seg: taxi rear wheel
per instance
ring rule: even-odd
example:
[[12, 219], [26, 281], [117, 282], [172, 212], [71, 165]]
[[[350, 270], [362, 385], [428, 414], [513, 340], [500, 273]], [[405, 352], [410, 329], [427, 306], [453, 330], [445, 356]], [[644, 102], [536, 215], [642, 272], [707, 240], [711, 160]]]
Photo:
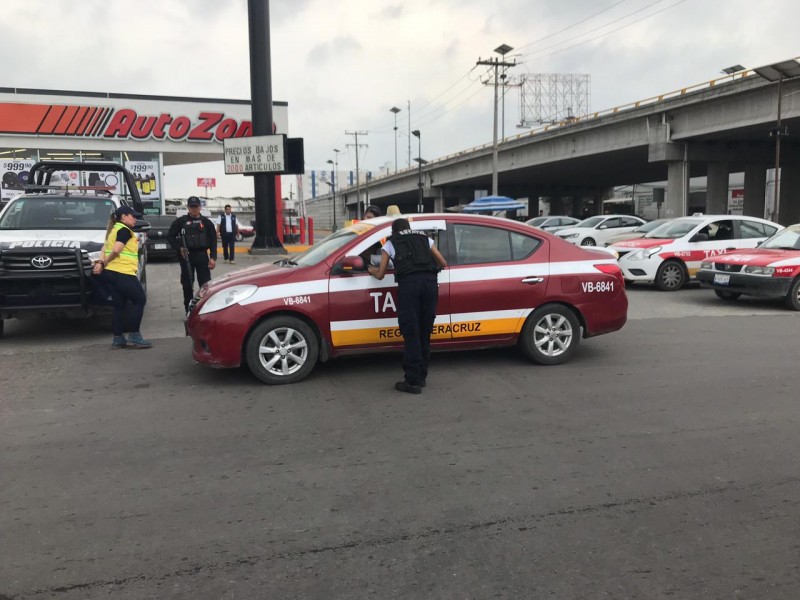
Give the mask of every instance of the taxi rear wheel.
[[589, 237], [582, 240], [580, 244], [582, 246], [596, 246], [596, 242], [593, 238]]
[[300, 319], [290, 316], [277, 316], [268, 319], [259, 324], [252, 332], [245, 347], [245, 360], [251, 372], [262, 381], [269, 384], [286, 384], [298, 382], [306, 378], [314, 368], [318, 359], [319, 347], [316, 335], [310, 326]]
[[581, 334], [579, 321], [573, 311], [564, 306], [555, 304], [541, 306], [529, 316], [522, 331], [520, 339], [520, 347], [523, 354], [529, 359], [536, 363], [548, 365], [560, 364], [568, 360], [574, 353], [579, 343]]
[[785, 299], [785, 303], [788, 308], [796, 311], [800, 311], [800, 276], [793, 281], [793, 282], [787, 295]]
[[686, 271], [683, 265], [677, 261], [673, 260], [668, 260], [661, 264], [657, 272], [655, 280], [656, 287], [660, 290], [665, 291], [676, 291], [682, 288], [685, 284], [688, 278]]
[[724, 300], [728, 300], [733, 301], [738, 299], [741, 295], [741, 293], [735, 292], [731, 292], [719, 290], [714, 290], [717, 297]]

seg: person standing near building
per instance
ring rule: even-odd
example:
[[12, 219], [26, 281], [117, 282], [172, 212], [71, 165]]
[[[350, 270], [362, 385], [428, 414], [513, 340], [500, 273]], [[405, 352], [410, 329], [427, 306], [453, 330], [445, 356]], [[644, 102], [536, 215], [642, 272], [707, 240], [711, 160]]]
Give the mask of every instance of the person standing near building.
[[215, 226], [211, 220], [201, 214], [201, 200], [195, 196], [190, 196], [187, 200], [187, 208], [188, 214], [177, 218], [172, 224], [167, 235], [167, 239], [170, 244], [178, 253], [180, 259], [181, 273], [180, 279], [183, 291], [185, 309], [188, 313], [189, 305], [194, 295], [194, 285], [195, 275], [200, 288], [211, 279], [210, 271], [215, 268], [217, 255], [217, 238]]
[[381, 281], [385, 275], [390, 259], [394, 262], [395, 278], [397, 285], [397, 311], [399, 328], [404, 341], [403, 367], [405, 379], [395, 384], [395, 390], [419, 395], [426, 382], [430, 352], [430, 340], [435, 319], [438, 300], [438, 288], [437, 273], [448, 264], [430, 239], [423, 232], [413, 231], [407, 219], [399, 218], [392, 222], [392, 234], [382, 248], [380, 266], [369, 266], [370, 275]]
[[235, 240], [238, 233], [238, 225], [236, 215], [232, 213], [231, 205], [225, 205], [223, 214], [218, 217], [216, 230], [220, 237], [222, 245], [224, 261], [234, 265], [235, 262]]
[[[137, 275], [139, 262], [138, 239], [133, 230], [137, 219], [142, 215], [129, 206], [121, 206], [111, 214], [105, 240], [102, 259], [95, 261], [93, 267], [93, 274], [109, 287], [113, 303], [112, 324], [113, 339], [111, 349], [129, 348], [146, 349], [152, 347], [152, 342], [143, 338], [140, 328], [146, 301], [146, 295]], [[131, 304], [128, 326], [131, 331], [126, 340], [124, 326], [126, 304]]]

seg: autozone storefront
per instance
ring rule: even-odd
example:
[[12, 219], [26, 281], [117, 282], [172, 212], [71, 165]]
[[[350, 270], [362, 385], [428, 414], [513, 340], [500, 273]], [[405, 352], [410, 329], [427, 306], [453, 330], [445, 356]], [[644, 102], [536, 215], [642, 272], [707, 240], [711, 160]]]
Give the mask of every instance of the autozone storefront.
[[[174, 214], [176, 207], [165, 202], [171, 191], [163, 186], [164, 167], [222, 160], [224, 138], [252, 136], [250, 101], [236, 100], [0, 88], [0, 175], [2, 200], [6, 200], [22, 193], [31, 167], [36, 161], [51, 160], [86, 162], [111, 161], [124, 165], [133, 175], [147, 214]], [[71, 185], [105, 186], [117, 193], [126, 194], [117, 176], [104, 172], [82, 174], [76, 172], [63, 175]], [[288, 105], [284, 102], [274, 102], [273, 107], [273, 133], [288, 134]], [[280, 187], [280, 177], [276, 177], [276, 184]]]

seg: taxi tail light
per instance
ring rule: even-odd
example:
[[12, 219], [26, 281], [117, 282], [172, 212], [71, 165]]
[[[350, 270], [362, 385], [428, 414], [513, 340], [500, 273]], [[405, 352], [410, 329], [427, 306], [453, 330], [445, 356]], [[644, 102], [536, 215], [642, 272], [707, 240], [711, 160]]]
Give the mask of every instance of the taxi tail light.
[[621, 282], [624, 282], [624, 277], [621, 269], [618, 264], [604, 263], [592, 265], [601, 272], [618, 278]]
[[622, 272], [620, 267], [617, 264], [603, 263], [592, 265], [599, 271], [611, 275], [622, 276]]

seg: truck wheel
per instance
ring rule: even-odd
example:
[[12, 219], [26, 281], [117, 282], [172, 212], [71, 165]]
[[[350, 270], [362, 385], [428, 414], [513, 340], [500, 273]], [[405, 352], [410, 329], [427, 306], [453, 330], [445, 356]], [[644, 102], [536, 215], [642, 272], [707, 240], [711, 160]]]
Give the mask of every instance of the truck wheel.
[[522, 353], [529, 359], [539, 364], [550, 365], [560, 364], [568, 360], [576, 351], [581, 335], [580, 323], [572, 310], [559, 304], [548, 304], [537, 309], [529, 316], [522, 330], [519, 342]]
[[147, 275], [146, 268], [145, 266], [142, 270], [142, 274], [140, 280], [140, 282], [145, 293], [145, 297], [147, 294]]
[[261, 323], [251, 332], [245, 347], [245, 360], [251, 372], [262, 381], [269, 384], [286, 384], [299, 382], [307, 377], [315, 367], [319, 352], [319, 344], [315, 333], [310, 326], [300, 319], [290, 316], [278, 316], [269, 318]]

